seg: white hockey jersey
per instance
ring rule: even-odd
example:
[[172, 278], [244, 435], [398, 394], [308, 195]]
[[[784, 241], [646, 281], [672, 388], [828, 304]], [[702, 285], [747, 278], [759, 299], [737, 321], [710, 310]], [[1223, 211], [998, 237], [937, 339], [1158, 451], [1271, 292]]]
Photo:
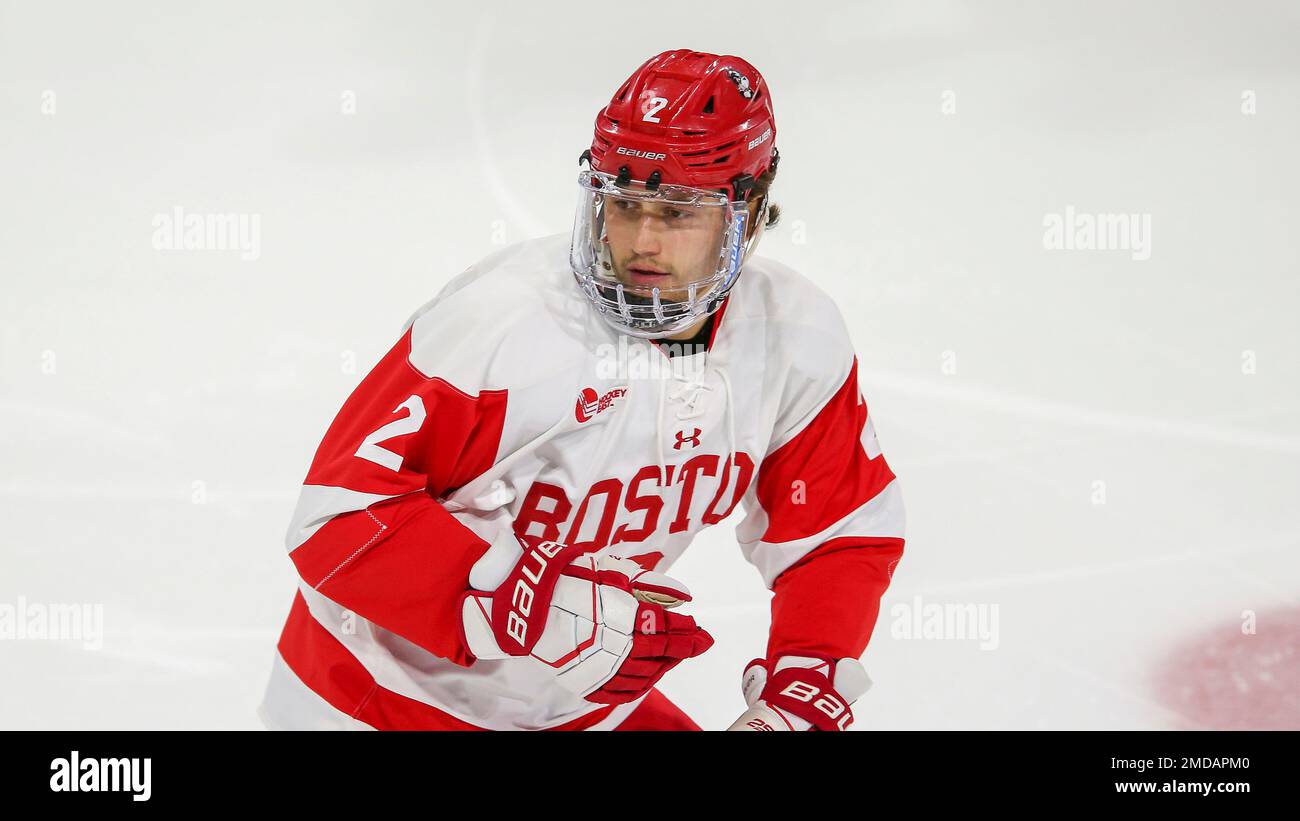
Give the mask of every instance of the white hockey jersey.
[[752, 257], [716, 319], [708, 350], [669, 358], [656, 343], [620, 334], [601, 320], [579, 290], [568, 265], [568, 235], [530, 241], [499, 251], [455, 279], [413, 317], [400, 340], [359, 385], [329, 429], [308, 473], [286, 542], [301, 583], [281, 639], [262, 714], [269, 727], [582, 729], [613, 727], [637, 706], [587, 703], [550, 681], [550, 672], [529, 658], [474, 662], [459, 633], [459, 597], [467, 589], [469, 569], [491, 543], [519, 532], [620, 555], [662, 572], [672, 566], [700, 530], [744, 510], [735, 532], [741, 549], [775, 595], [768, 654], [861, 656], [878, 614], [879, 599], [902, 552], [904, 519], [898, 484], [882, 456], [857, 381], [856, 358], [835, 303], [809, 281], [775, 261]]

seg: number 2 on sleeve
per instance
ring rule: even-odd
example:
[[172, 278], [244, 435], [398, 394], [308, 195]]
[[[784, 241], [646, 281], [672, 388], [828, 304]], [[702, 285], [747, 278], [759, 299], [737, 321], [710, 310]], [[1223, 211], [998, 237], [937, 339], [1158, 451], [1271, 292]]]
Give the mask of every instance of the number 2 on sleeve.
[[418, 431], [426, 418], [426, 412], [422, 399], [417, 395], [413, 395], [394, 409], [393, 414], [405, 408], [408, 412], [407, 416], [385, 424], [365, 438], [354, 455], [380, 465], [394, 471], [401, 471], [403, 457], [397, 453], [382, 447], [378, 443], [402, 435]]

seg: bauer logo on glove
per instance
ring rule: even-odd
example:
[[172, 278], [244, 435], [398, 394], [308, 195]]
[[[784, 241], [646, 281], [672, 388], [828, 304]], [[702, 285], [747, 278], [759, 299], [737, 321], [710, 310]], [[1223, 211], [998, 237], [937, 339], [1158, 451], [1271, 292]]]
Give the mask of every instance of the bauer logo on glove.
[[798, 730], [843, 731], [853, 722], [852, 704], [870, 689], [871, 681], [858, 659], [829, 660], [809, 657], [783, 656], [773, 661], [755, 659], [747, 666], [742, 681], [742, 690], [749, 709], [728, 728], [735, 731], [775, 731]]
[[615, 704], [633, 701], [648, 692], [668, 670], [685, 659], [699, 656], [711, 646], [714, 639], [689, 616], [668, 611], [692, 598], [684, 585], [669, 576], [646, 570], [629, 559], [584, 553], [581, 549], [531, 537], [517, 537], [517, 541], [500, 539], [475, 566], [469, 580], [474, 588], [462, 598], [462, 626], [466, 647], [480, 661], [527, 656], [553, 670], [560, 685], [592, 702]]

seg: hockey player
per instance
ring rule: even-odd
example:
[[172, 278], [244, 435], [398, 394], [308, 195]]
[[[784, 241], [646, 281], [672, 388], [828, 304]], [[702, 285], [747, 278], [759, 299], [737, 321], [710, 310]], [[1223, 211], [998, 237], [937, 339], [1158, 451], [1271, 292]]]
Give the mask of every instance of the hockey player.
[[281, 638], [261, 714], [273, 728], [482, 729], [699, 729], [654, 686], [666, 672], [707, 650], [714, 640], [689, 614], [687, 588], [665, 573], [701, 530], [743, 509], [736, 540], [773, 595], [765, 655], [741, 671], [747, 707], [734, 729], [844, 729], [852, 720], [851, 704], [870, 684], [859, 662], [878, 616], [879, 600], [903, 551], [903, 511], [897, 483], [877, 444], [846, 326], [831, 298], [782, 264], [750, 255], [777, 215], [769, 197], [778, 162], [771, 93], [756, 68], [740, 58], [678, 50], [654, 56], [634, 72], [597, 116], [594, 140], [578, 161], [579, 205], [572, 234], [525, 242], [493, 254], [458, 277], [411, 319], [400, 339], [358, 386], [327, 431], [307, 475], [286, 541], [301, 582]]

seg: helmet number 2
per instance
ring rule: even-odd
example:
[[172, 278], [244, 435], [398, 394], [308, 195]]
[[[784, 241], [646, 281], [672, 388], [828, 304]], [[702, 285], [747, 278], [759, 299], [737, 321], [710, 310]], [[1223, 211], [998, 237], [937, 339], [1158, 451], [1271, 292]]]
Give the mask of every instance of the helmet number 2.
[[668, 99], [661, 97], [651, 97], [643, 104], [643, 122], [659, 123], [660, 121], [656, 115], [667, 105]]

